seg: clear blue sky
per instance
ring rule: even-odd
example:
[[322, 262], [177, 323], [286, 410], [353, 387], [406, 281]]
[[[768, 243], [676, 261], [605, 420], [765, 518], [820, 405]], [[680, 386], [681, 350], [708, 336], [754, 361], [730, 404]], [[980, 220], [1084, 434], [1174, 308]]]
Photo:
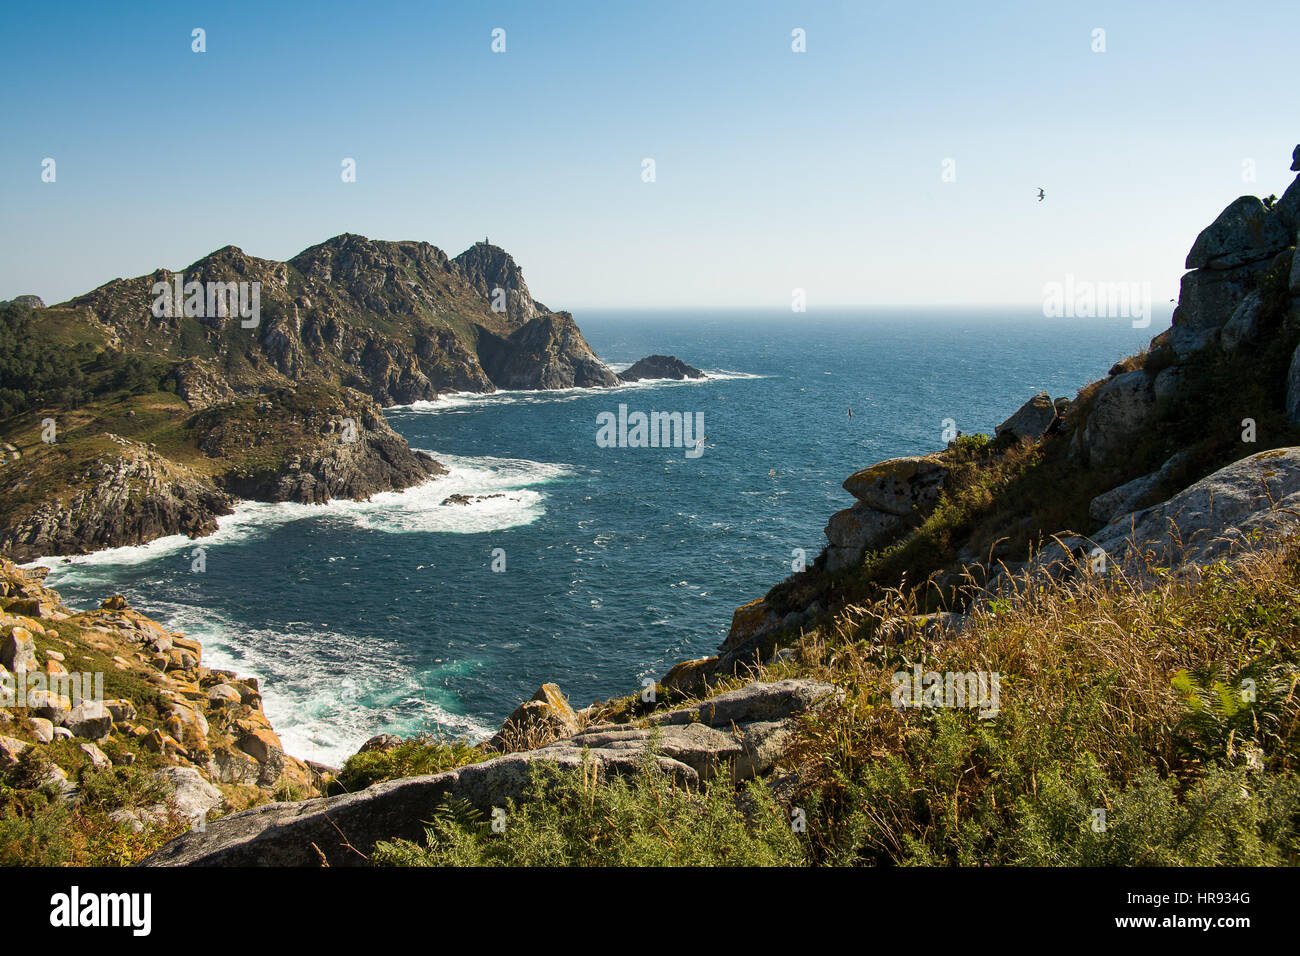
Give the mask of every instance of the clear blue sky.
[[[1300, 3], [1270, 2], [969, 3], [957, 2], [354, 3], [10, 3], [0, 41], [0, 299], [29, 291], [56, 302], [112, 279], [183, 266], [226, 243], [277, 260], [341, 232], [429, 241], [454, 255], [485, 234], [517, 257], [535, 295], [554, 309], [605, 306], [788, 306], [792, 288], [806, 288], [809, 305], [1039, 303], [1047, 280], [1151, 281], [1157, 302], [1175, 295], [1183, 258], [1197, 232], [1237, 195], [1282, 193], [1300, 124], [1295, 102]], [[357, 183], [340, 182], [342, 158], [357, 159]], [[191, 53], [191, 28], [207, 30], [207, 53]], [[791, 52], [791, 29], [806, 30], [807, 53]], [[506, 53], [490, 52], [494, 27], [506, 29]], [[57, 160], [57, 182], [41, 182], [43, 158]], [[656, 160], [657, 182], [641, 182], [642, 158]], [[1105, 29], [1107, 52], [1092, 53], [1092, 30]], [[956, 182], [941, 181], [943, 159], [956, 160]], [[1258, 182], [1243, 182], [1242, 162], [1257, 162]]]

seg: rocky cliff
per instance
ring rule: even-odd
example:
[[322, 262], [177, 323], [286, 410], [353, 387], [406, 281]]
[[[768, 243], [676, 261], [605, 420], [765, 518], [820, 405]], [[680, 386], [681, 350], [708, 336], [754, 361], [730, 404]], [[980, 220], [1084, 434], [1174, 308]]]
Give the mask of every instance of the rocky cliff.
[[[21, 457], [0, 467], [6, 498], [0, 510], [0, 551], [19, 562], [45, 555], [80, 553], [143, 542], [178, 532], [197, 537], [214, 531], [217, 517], [230, 513], [237, 498], [321, 504], [335, 497], [358, 498], [423, 482], [446, 471], [424, 453], [414, 451], [388, 426], [374, 401], [352, 389], [305, 384], [277, 388], [257, 396], [189, 405], [175, 394], [133, 396], [105, 409], [82, 408], [30, 418], [24, 430], [13, 432]], [[55, 442], [42, 440], [45, 420], [55, 421]], [[167, 439], [165, 452], [158, 439]]]
[[[111, 347], [156, 354], [173, 361], [203, 361], [239, 396], [300, 382], [328, 383], [356, 388], [385, 406], [433, 399], [445, 391], [492, 391], [495, 387], [479, 356], [480, 335], [506, 340], [522, 325], [549, 312], [534, 303], [518, 266], [504, 250], [480, 243], [454, 260], [429, 243], [380, 241], [346, 233], [309, 248], [285, 262], [259, 259], [229, 245], [176, 272], [164, 270], [130, 280], [117, 280], [53, 308], [74, 310], [104, 335]], [[208, 283], [259, 283], [257, 320], [209, 308]], [[565, 362], [563, 351], [571, 343], [576, 350], [570, 365], [595, 361], [579, 334], [570, 333], [550, 340], [554, 361]], [[169, 314], [156, 315], [157, 289], [174, 288], [178, 277], [182, 279], [182, 296], [171, 295]], [[184, 285], [194, 281], [203, 287], [202, 301], [192, 300]]]
[[569, 313], [555, 313], [532, 319], [504, 338], [484, 329], [480, 335], [479, 352], [485, 370], [495, 386], [511, 389], [553, 389], [575, 387], [612, 387], [619, 384], [619, 378], [595, 356]]
[[519, 326], [551, 310], [534, 301], [520, 269], [511, 256], [486, 241], [474, 245], [452, 260], [467, 283], [490, 303], [491, 307], [511, 325]]

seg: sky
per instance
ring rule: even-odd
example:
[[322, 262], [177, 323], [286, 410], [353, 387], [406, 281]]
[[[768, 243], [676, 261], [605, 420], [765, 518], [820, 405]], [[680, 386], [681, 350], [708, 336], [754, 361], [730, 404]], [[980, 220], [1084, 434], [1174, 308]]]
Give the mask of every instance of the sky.
[[[182, 267], [229, 243], [261, 258], [284, 259], [339, 233], [427, 241], [454, 255], [485, 236], [515, 256], [535, 297], [552, 308], [787, 307], [801, 288], [808, 307], [1041, 304], [1048, 282], [1150, 282], [1158, 303], [1173, 297], [1194, 236], [1239, 194], [1282, 194], [1300, 127], [1294, 80], [1300, 5], [1291, 0], [1252, 2], [785, 2], [571, 2], [173, 3], [10, 3], [0, 40], [0, 299], [30, 292], [57, 303], [113, 279]], [[193, 29], [205, 30], [206, 53], [193, 52]], [[343, 160], [355, 160], [356, 182], [343, 182]], [[54, 182], [42, 181], [44, 160], [54, 159]], [[793, 30], [803, 30], [806, 51], [794, 52]], [[496, 29], [504, 30], [505, 52], [492, 51]]]

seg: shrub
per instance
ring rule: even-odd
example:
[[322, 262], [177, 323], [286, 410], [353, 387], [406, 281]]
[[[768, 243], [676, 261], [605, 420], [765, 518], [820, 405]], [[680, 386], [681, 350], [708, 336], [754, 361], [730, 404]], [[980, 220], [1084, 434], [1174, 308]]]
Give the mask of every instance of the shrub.
[[551, 764], [536, 764], [527, 801], [506, 804], [504, 832], [493, 833], [490, 821], [463, 804], [439, 808], [427, 832], [426, 846], [400, 840], [376, 846], [374, 862], [383, 865], [420, 866], [470, 865], [545, 866], [790, 866], [803, 864], [803, 849], [785, 813], [762, 786], [753, 782], [739, 795], [728, 785], [716, 785], [702, 791], [679, 786], [647, 757], [637, 772], [628, 777], [600, 778], [595, 768], [564, 772]]
[[484, 760], [488, 755], [478, 747], [457, 741], [447, 742], [429, 738], [415, 738], [388, 749], [376, 749], [358, 753], [349, 757], [334, 783], [333, 792], [354, 792], [386, 780], [419, 775], [432, 774]]

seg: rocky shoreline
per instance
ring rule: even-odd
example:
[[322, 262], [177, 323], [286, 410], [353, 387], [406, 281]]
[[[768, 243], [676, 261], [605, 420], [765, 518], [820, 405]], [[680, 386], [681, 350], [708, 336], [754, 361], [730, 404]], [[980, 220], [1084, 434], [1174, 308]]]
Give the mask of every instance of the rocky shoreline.
[[[136, 833], [177, 821], [187, 827], [206, 823], [208, 814], [284, 796], [305, 797], [323, 792], [327, 777], [314, 767], [287, 754], [264, 711], [258, 680], [203, 665], [201, 644], [134, 611], [121, 596], [108, 597], [97, 609], [79, 611], [65, 605], [57, 592], [44, 586], [45, 568], [23, 569], [0, 557], [0, 683], [4, 695], [0, 709], [0, 772], [27, 765], [36, 769], [35, 786], [52, 792], [58, 801], [76, 807], [91, 775], [141, 767], [162, 785], [161, 796], [140, 805], [121, 805], [109, 813], [110, 819]], [[94, 674], [94, 681], [69, 680]]]

